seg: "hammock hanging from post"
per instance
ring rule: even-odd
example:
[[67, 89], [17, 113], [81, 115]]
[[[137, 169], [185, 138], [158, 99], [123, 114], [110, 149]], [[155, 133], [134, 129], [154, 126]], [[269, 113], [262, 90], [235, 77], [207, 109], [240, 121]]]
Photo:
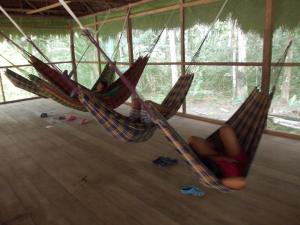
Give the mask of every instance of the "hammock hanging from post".
[[[263, 130], [266, 124], [267, 113], [271, 103], [273, 92], [271, 94], [267, 95], [261, 92], [256, 88], [249, 97], [232, 118], [227, 122], [235, 128], [240, 127], [241, 129], [247, 125], [248, 131], [246, 132], [238, 132], [243, 134], [241, 135], [238, 134], [239, 138], [246, 137], [241, 142], [243, 146], [247, 146], [252, 152], [249, 152], [249, 166], [245, 170], [245, 175], [246, 175], [252, 160]], [[183, 138], [171, 127], [163, 116], [151, 104], [147, 104], [140, 99], [141, 104], [143, 105], [149, 114], [152, 121], [157, 125], [167, 138], [167, 139], [173, 143], [179, 153], [185, 158], [187, 163], [191, 166], [199, 177], [201, 183], [209, 187], [225, 192], [231, 191], [230, 189], [222, 185], [212, 172], [206, 167], [192, 150]], [[139, 97], [133, 88], [129, 85], [127, 81], [123, 79], [123, 81], [137, 98]], [[89, 96], [80, 93], [79, 97], [89, 103]], [[92, 38], [88, 31], [83, 29], [82, 25], [80, 26], [89, 38]], [[107, 124], [109, 125], [104, 127], [110, 131], [112, 124]], [[217, 16], [218, 17], [227, 2], [226, 0], [223, 6]], [[217, 132], [208, 139], [210, 140], [216, 136]], [[119, 130], [119, 134], [124, 134], [123, 130]], [[113, 64], [109, 58], [105, 55], [108, 61]], [[198, 56], [199, 52], [196, 52], [194, 58]], [[109, 117], [115, 113], [112, 113], [105, 116]], [[285, 58], [290, 44], [285, 53], [284, 60]], [[272, 90], [275, 91], [275, 85]], [[251, 133], [247, 132], [252, 129]], [[208, 38], [206, 34], [205, 39]], [[63, 0], [59, 1], [63, 3]], [[111, 122], [115, 121], [111, 119]], [[200, 47], [201, 49], [203, 42]], [[116, 68], [117, 73], [119, 72]], [[250, 117], [246, 116], [250, 115]]]
[[[72, 80], [68, 78], [68, 76], [54, 69], [35, 57], [13, 41], [3, 33], [0, 31], [0, 35], [1, 35], [20, 51], [25, 58], [29, 58], [31, 61], [31, 63], [39, 73], [45, 76], [52, 83], [61, 90], [68, 96], [70, 96], [74, 89], [75, 89], [79, 86], [84, 89], [89, 90]], [[109, 108], [114, 108], [118, 107], [126, 101], [131, 95], [129, 91], [124, 85], [123, 83], [118, 80], [116, 80], [106, 92], [102, 92], [98, 94], [98, 97], [104, 101]], [[139, 57], [133, 65], [125, 72], [124, 77], [130, 78], [134, 86], [136, 86], [141, 75], [148, 61], [148, 56], [143, 57], [145, 58]], [[69, 97], [70, 101], [74, 101], [73, 97]]]
[[66, 95], [56, 88], [47, 82], [34, 75], [29, 75], [30, 80], [29, 80], [14, 72], [8, 69], [5, 72], [5, 74], [10, 81], [17, 87], [37, 95], [44, 98], [50, 98], [55, 101], [65, 106], [78, 110], [86, 112], [86, 108], [75, 99], [70, 99], [70, 97]]
[[[11, 40], [4, 34], [1, 31], [0, 34], [21, 51], [24, 56], [29, 59], [29, 61], [42, 76], [59, 89], [63, 91], [66, 95], [71, 96], [73, 95], [78, 86], [83, 89], [88, 90], [88, 89], [76, 82], [70, 79], [67, 74], [63, 73], [54, 67], [54, 66], [51, 67], [46, 64], [31, 54]], [[114, 108], [118, 107], [126, 101], [131, 95], [129, 90], [125, 87], [123, 83], [118, 81], [118, 80], [112, 83], [113, 91], [111, 87], [106, 93], [105, 91], [98, 94], [98, 97], [106, 103], [108, 107]], [[131, 80], [131, 85], [136, 86], [147, 63], [149, 58], [148, 55], [144, 57], [139, 57], [133, 65], [128, 69], [124, 75], [127, 78], [132, 75]], [[28, 40], [36, 49], [40, 51], [38, 48], [25, 33], [17, 24], [8, 14], [2, 7], [1, 10], [24, 36], [26, 36]], [[45, 57], [50, 63], [50, 60], [45, 56]], [[70, 96], [70, 101], [74, 101], [73, 100]]]
[[0, 4], [0, 10], [11, 22], [24, 37], [39, 53], [51, 66], [61, 72], [62, 72], [55, 64], [51, 63], [50, 59], [38, 48], [32, 40], [31, 37], [26, 34], [21, 28], [13, 19]]

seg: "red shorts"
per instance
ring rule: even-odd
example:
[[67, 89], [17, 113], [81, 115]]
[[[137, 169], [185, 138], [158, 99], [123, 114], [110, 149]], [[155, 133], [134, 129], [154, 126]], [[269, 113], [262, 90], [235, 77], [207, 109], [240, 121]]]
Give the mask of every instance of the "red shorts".
[[242, 175], [243, 170], [245, 167], [247, 159], [246, 154], [243, 152], [238, 155], [233, 157], [229, 157], [233, 160], [228, 160], [222, 159], [218, 160], [214, 160], [219, 167], [222, 172], [223, 177], [238, 177]]

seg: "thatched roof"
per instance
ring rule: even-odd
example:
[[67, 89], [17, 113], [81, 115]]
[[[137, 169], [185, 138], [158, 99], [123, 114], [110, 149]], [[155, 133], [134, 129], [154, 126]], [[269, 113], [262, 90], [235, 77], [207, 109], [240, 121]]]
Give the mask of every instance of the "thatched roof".
[[[254, 32], [262, 35], [264, 26], [265, 0], [230, 0], [219, 20], [225, 20], [229, 18], [236, 20], [239, 25], [244, 32]], [[55, 18], [46, 16], [42, 17], [29, 17], [28, 16], [18, 18], [18, 23], [30, 33], [37, 34], [63, 34], [68, 32], [69, 25], [73, 22], [72, 19], [60, 18]], [[282, 27], [292, 30], [298, 26], [300, 21], [300, 0], [274, 0], [274, 29]], [[147, 30], [149, 29], [160, 30], [172, 15], [172, 19], [169, 20], [168, 27], [171, 28], [179, 27], [179, 9], [172, 12], [168, 12], [147, 16], [133, 18], [133, 25], [134, 29]], [[188, 28], [196, 24], [207, 24], [211, 23], [224, 0], [204, 5], [194, 6], [190, 8], [186, 8], [186, 27]], [[177, 4], [179, 0], [155, 0], [148, 3], [134, 7], [130, 10], [133, 14], [147, 11], [148, 10], [158, 8], [165, 6]], [[117, 21], [106, 24], [100, 32], [108, 37], [121, 31], [123, 21]], [[97, 19], [101, 22], [105, 18], [114, 18], [126, 15], [125, 9], [120, 11], [114, 11], [107, 16], [107, 12], [100, 13], [96, 15]], [[0, 30], [4, 30], [13, 35], [18, 33], [15, 28], [11, 28], [10, 22], [4, 18], [0, 18]], [[82, 18], [82, 22], [87, 25], [95, 22], [95, 15]], [[107, 2], [119, 2], [118, 4], [129, 2], [128, 0], [124, 1], [116, 1], [104, 0]], [[82, 1], [76, 1], [72, 0], [72, 4], [81, 4]], [[100, 2], [102, 1], [89, 0], [89, 5], [93, 2]], [[47, 27], [47, 29], [41, 29], [41, 27]], [[31, 3], [38, 0], [31, 0]], [[38, 1], [42, 3], [47, 1]], [[8, 0], [2, 2], [9, 2]]]

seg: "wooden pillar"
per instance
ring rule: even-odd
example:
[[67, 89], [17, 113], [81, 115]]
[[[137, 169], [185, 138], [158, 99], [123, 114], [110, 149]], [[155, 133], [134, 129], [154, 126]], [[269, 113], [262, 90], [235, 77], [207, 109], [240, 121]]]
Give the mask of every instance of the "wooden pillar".
[[78, 81], [77, 73], [76, 62], [75, 48], [74, 41], [74, 34], [73, 27], [71, 27], [70, 32], [70, 43], [71, 57], [72, 65], [73, 73], [73, 77], [76, 82]]
[[270, 92], [269, 91], [270, 81], [271, 68], [272, 50], [273, 27], [273, 19], [272, 14], [273, 4], [273, 0], [264, 0], [266, 1], [265, 8], [264, 36], [263, 51], [263, 61], [262, 76], [261, 83], [262, 91], [266, 93]]
[[[180, 0], [180, 32], [181, 50], [181, 74], [182, 76], [185, 75], [185, 15], [184, 0]], [[186, 111], [186, 100], [184, 100], [182, 107], [183, 112], [185, 115]]]
[[[129, 62], [131, 66], [134, 61], [133, 51], [132, 34], [132, 21], [130, 17], [130, 14], [127, 18], [126, 24], [127, 36], [128, 49], [129, 61]], [[130, 9], [129, 7], [127, 10], [127, 14], [129, 9], [130, 11]]]
[[[129, 13], [129, 17], [128, 15], [126, 23], [127, 39], [128, 48], [129, 62], [130, 66], [132, 65], [134, 61], [133, 50], [132, 33], [132, 21], [130, 17], [130, 12]], [[127, 8], [127, 12], [126, 12], [127, 14], [129, 9], [130, 10], [130, 8]], [[131, 101], [132, 103], [132, 99], [131, 97]]]
[[0, 71], [0, 84], [1, 92], [3, 97], [3, 101], [5, 104], [6, 100], [4, 90], [2, 79], [2, 74]]
[[[94, 16], [95, 25], [95, 29], [97, 33], [96, 36], [96, 40], [98, 45], [100, 45], [99, 37], [99, 33], [97, 32], [99, 28], [99, 25], [97, 23], [98, 21], [97, 16]], [[100, 52], [98, 48], [96, 48], [97, 50], [97, 54], [98, 68], [99, 76], [101, 73], [101, 56]]]

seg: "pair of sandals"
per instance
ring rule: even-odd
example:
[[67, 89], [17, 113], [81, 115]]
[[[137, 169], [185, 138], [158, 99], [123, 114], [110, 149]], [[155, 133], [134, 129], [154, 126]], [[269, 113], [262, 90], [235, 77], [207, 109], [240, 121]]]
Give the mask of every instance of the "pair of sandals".
[[[205, 192], [199, 188], [194, 186], [183, 186], [182, 188], [181, 186], [180, 192], [185, 195], [193, 196], [197, 197], [201, 197], [205, 195]], [[175, 165], [179, 162], [178, 161], [177, 159], [173, 159], [168, 157], [163, 157], [161, 156], [151, 162], [154, 164], [162, 167], [166, 167]]]

